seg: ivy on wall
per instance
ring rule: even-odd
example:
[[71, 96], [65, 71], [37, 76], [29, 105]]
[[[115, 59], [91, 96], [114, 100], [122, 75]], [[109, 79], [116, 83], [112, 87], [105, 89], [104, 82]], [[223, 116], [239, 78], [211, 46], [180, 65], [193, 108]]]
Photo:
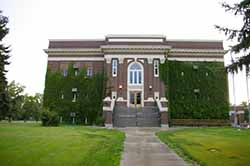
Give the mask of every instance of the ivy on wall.
[[[88, 124], [93, 124], [98, 118], [102, 116], [102, 101], [104, 96], [105, 86], [105, 78], [103, 73], [98, 73], [90, 77], [86, 77], [86, 70], [81, 68], [76, 76], [75, 74], [75, 70], [72, 63], [68, 68], [66, 76], [63, 76], [62, 71], [53, 72], [48, 68], [46, 75], [44, 97], [44, 107], [57, 112], [63, 119], [64, 122], [72, 122], [72, 113], [75, 114], [76, 119], [76, 123], [80, 123], [82, 124], [86, 122], [86, 120]], [[73, 101], [73, 93], [77, 94], [76, 95], [76, 101]]]
[[224, 64], [220, 62], [187, 62], [171, 61], [167, 61], [160, 66], [160, 77], [164, 82], [166, 86], [166, 95], [168, 98], [169, 103], [170, 119], [228, 119], [229, 105], [228, 96], [228, 92], [227, 75], [224, 68]]

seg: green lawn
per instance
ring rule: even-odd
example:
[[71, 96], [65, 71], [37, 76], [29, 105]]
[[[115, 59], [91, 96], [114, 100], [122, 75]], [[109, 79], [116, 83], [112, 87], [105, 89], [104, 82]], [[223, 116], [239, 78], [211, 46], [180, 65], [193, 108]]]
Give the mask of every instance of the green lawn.
[[184, 129], [172, 131], [162, 131], [157, 134], [160, 139], [167, 144], [176, 151], [181, 156], [185, 159], [190, 161], [194, 160], [202, 165], [211, 166], [245, 166], [250, 165], [250, 130], [242, 129], [240, 130], [227, 127], [229, 128], [196, 128]]
[[115, 130], [100, 129], [88, 127], [76, 126], [48, 127], [41, 127], [40, 124], [32, 123], [14, 123], [10, 124], [6, 123], [0, 123], [0, 166], [27, 166], [31, 165], [58, 166], [80, 165], [87, 166], [118, 166], [120, 161], [121, 153], [123, 149], [123, 143], [125, 136], [122, 132]]

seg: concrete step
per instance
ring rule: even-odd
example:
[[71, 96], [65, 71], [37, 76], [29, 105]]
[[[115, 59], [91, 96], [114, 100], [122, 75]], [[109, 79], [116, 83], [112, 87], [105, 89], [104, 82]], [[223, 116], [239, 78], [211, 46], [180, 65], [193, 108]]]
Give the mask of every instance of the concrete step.
[[119, 107], [115, 107], [114, 113], [113, 116], [113, 123], [115, 127], [137, 127], [135, 126], [144, 127], [159, 127], [160, 125], [160, 117], [159, 112], [157, 107], [149, 107], [135, 108]]

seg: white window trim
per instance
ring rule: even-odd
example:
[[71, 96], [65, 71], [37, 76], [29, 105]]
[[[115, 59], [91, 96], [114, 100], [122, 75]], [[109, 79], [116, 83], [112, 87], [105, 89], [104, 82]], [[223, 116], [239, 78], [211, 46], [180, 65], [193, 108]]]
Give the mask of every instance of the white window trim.
[[89, 77], [91, 77], [93, 75], [93, 71], [91, 67], [89, 67], [88, 66], [86, 75]]
[[[139, 62], [134, 62], [130, 64], [129, 63], [128, 70], [128, 85], [140, 86], [144, 84], [144, 80], [143, 67]], [[130, 70], [131, 65], [135, 64], [133, 63], [138, 63], [140, 65], [141, 69], [141, 70]], [[134, 73], [137, 72], [137, 82], [135, 85], [134, 80]], [[131, 77], [130, 72], [131, 71], [133, 72], [133, 78], [132, 79], [133, 83], [130, 82], [130, 75]], [[139, 71], [141, 72], [141, 83], [139, 83]]]
[[65, 78], [68, 74], [68, 73], [67, 69], [63, 69], [63, 75]]
[[74, 76], [78, 76], [79, 74], [79, 69], [78, 68], [74, 68]]
[[[154, 74], [154, 77], [159, 77], [159, 60], [157, 59], [156, 58], [153, 62], [153, 66], [154, 72], [153, 70]], [[158, 72], [156, 74], [156, 68]]]
[[72, 102], [76, 102], [77, 98], [77, 93], [75, 92], [73, 92], [73, 97]]
[[112, 77], [117, 77], [118, 67], [118, 60], [116, 59], [112, 59]]

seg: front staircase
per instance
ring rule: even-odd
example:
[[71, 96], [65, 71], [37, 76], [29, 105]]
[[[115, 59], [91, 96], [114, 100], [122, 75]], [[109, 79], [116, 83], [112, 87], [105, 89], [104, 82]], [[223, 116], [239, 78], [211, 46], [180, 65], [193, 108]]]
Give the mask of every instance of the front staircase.
[[159, 127], [160, 125], [160, 117], [158, 109], [156, 106], [150, 106], [139, 108], [115, 106], [113, 114], [113, 123], [114, 127], [137, 127], [135, 126], [142, 127]]

